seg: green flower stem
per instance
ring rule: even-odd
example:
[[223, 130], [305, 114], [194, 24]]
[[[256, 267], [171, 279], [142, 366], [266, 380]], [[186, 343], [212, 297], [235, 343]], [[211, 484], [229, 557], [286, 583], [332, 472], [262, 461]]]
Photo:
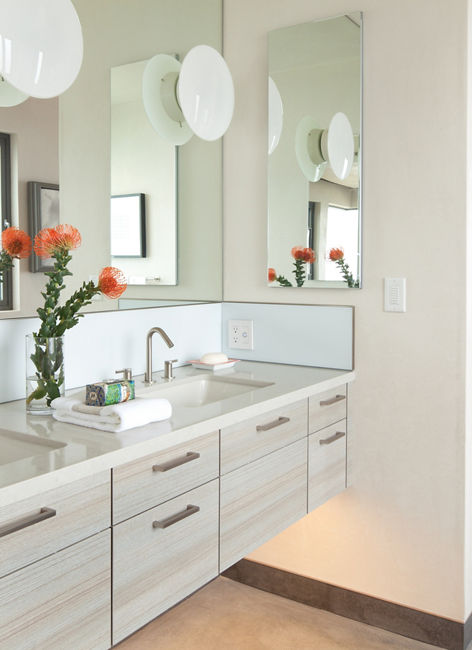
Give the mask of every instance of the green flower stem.
[[4, 276], [4, 272], [13, 268], [13, 258], [4, 250], [0, 250], [0, 284], [3, 280]]
[[82, 287], [75, 291], [73, 295], [68, 299], [64, 305], [57, 310], [58, 323], [56, 327], [57, 335], [62, 335], [66, 330], [71, 328], [79, 322], [79, 318], [84, 315], [77, 313], [82, 307], [91, 303], [94, 295], [101, 293], [101, 289], [94, 284], [93, 281], [87, 283], [83, 283]]
[[294, 271], [297, 287], [302, 287], [305, 281], [306, 277], [306, 261], [299, 259], [295, 259], [294, 264], [295, 269]]
[[63, 355], [62, 344], [57, 344], [54, 352], [49, 353], [46, 343], [41, 340], [61, 336], [68, 330], [77, 324], [82, 315], [77, 312], [84, 306], [91, 303], [93, 296], [102, 291], [92, 282], [84, 283], [63, 305], [59, 306], [60, 294], [65, 287], [64, 278], [72, 273], [66, 268], [72, 258], [68, 250], [56, 250], [52, 256], [55, 260], [54, 269], [45, 274], [49, 279], [42, 295], [45, 301], [43, 308], [38, 308], [37, 312], [41, 322], [38, 332], [34, 334], [36, 341], [35, 349], [30, 357], [36, 368], [37, 388], [27, 398], [27, 404], [36, 399], [46, 398], [47, 406], [51, 404], [52, 400], [60, 396], [60, 386], [65, 382], [62, 370], [63, 362]]
[[343, 277], [349, 288], [359, 288], [359, 280], [355, 280], [349, 268], [349, 265], [346, 263], [344, 257], [339, 259], [335, 260], [337, 266], [340, 272]]
[[61, 291], [65, 288], [64, 281], [64, 277], [72, 275], [66, 267], [72, 258], [69, 254], [69, 251], [57, 250], [53, 255], [55, 262], [53, 270], [45, 273], [49, 280], [42, 295], [45, 300], [44, 307], [36, 309], [42, 322], [39, 330], [37, 336], [41, 338], [52, 337], [62, 335], [57, 332], [57, 317], [58, 305]]
[[292, 283], [283, 276], [281, 274], [274, 279], [282, 286], [291, 287], [293, 286]]

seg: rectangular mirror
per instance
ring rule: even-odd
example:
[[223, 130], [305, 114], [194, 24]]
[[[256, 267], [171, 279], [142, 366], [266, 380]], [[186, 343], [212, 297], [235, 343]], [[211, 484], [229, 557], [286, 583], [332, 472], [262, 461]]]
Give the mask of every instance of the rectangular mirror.
[[269, 95], [268, 174], [268, 278], [270, 286], [289, 286], [343, 288], [360, 286], [361, 260], [361, 205], [362, 183], [361, 164], [362, 94], [361, 79], [362, 47], [362, 18], [360, 12], [325, 20], [307, 23], [273, 31], [268, 34]]
[[142, 96], [142, 80], [147, 60], [111, 68], [111, 265], [119, 267], [127, 277], [129, 285], [177, 285], [177, 156], [178, 148], [163, 139], [153, 128], [145, 112]]
[[[66, 93], [52, 100], [28, 99], [18, 106], [0, 109], [0, 131], [11, 135], [11, 212], [1, 218], [29, 231], [27, 182], [59, 184], [60, 191], [60, 221], [77, 227], [82, 235], [82, 246], [74, 252], [64, 297], [111, 264], [122, 269], [137, 282], [129, 286], [121, 302], [101, 298], [86, 309], [98, 311], [150, 306], [222, 300], [222, 141], [206, 142], [194, 136], [186, 145], [166, 151], [167, 160], [149, 160], [149, 152], [138, 158], [138, 145], [146, 137], [137, 123], [130, 124], [126, 138], [116, 139], [117, 130], [124, 128], [124, 115], [118, 116], [112, 101], [114, 73], [144, 62], [158, 53], [172, 53], [182, 59], [193, 46], [206, 44], [222, 52], [222, 0], [135, 0], [131, 2], [74, 0], [84, 35], [84, 60], [78, 77]], [[146, 221], [146, 257], [112, 257], [110, 230], [110, 209], [111, 195], [144, 194]], [[40, 293], [46, 281], [42, 272], [31, 273], [27, 259], [16, 265], [8, 291], [0, 290], [0, 300], [12, 295], [12, 305], [0, 304], [0, 318], [33, 316], [40, 305]], [[126, 145], [131, 147], [121, 159], [117, 152]], [[158, 265], [153, 263], [156, 251], [159, 257]]]

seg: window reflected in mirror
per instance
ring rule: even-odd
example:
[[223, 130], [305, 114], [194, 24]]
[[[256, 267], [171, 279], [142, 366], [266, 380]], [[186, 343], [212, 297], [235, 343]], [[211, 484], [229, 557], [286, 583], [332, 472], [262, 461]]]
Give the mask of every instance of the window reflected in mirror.
[[270, 286], [301, 286], [311, 288], [347, 288], [360, 286], [361, 262], [361, 123], [361, 15], [357, 13], [275, 30], [268, 35], [269, 122], [268, 147], [268, 276]]
[[[10, 135], [6, 133], [0, 133], [0, 194], [1, 216], [1, 231], [11, 226], [11, 195], [10, 191], [11, 179]], [[9, 310], [13, 309], [12, 293], [12, 271], [4, 271], [2, 274], [2, 281], [0, 281], [0, 310]]]

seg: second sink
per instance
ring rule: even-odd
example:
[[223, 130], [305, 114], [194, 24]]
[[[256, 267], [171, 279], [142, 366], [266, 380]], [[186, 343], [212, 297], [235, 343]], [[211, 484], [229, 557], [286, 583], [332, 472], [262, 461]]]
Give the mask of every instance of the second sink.
[[61, 448], [65, 447], [67, 443], [62, 443], [47, 439], [43, 439], [28, 435], [4, 430], [0, 430], [0, 465], [4, 465], [13, 462], [24, 459], [43, 455]]

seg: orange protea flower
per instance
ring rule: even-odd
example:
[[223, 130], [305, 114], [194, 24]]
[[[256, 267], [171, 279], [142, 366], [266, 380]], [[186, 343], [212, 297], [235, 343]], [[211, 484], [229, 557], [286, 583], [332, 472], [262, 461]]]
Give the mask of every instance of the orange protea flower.
[[329, 253], [329, 257], [331, 261], [336, 261], [344, 258], [344, 252], [342, 248], [332, 248]]
[[270, 267], [269, 269], [268, 267], [268, 281], [270, 282], [274, 282], [272, 281], [276, 280], [277, 275], [275, 269]]
[[291, 249], [291, 254], [294, 259], [303, 259], [303, 254], [304, 248], [301, 246], [296, 246]]
[[305, 248], [304, 251], [304, 261], [311, 264], [314, 263], [316, 257], [314, 251], [310, 248]]
[[81, 243], [81, 236], [79, 231], [73, 226], [66, 224], [61, 224], [53, 228], [46, 228], [40, 231], [35, 238], [34, 245], [34, 250], [37, 255], [42, 258], [50, 258], [57, 252], [65, 252], [78, 248]]
[[103, 294], [110, 298], [116, 298], [120, 297], [127, 287], [126, 279], [122, 271], [114, 267], [104, 267], [99, 276], [98, 286]]
[[11, 257], [21, 259], [26, 258], [31, 254], [32, 246], [32, 240], [26, 232], [15, 227], [9, 227], [2, 232], [2, 249]]
[[296, 246], [292, 248], [291, 253], [292, 257], [296, 260], [301, 260], [308, 263], [313, 263], [315, 260], [315, 255], [314, 251], [310, 248], [305, 248], [301, 246]]

